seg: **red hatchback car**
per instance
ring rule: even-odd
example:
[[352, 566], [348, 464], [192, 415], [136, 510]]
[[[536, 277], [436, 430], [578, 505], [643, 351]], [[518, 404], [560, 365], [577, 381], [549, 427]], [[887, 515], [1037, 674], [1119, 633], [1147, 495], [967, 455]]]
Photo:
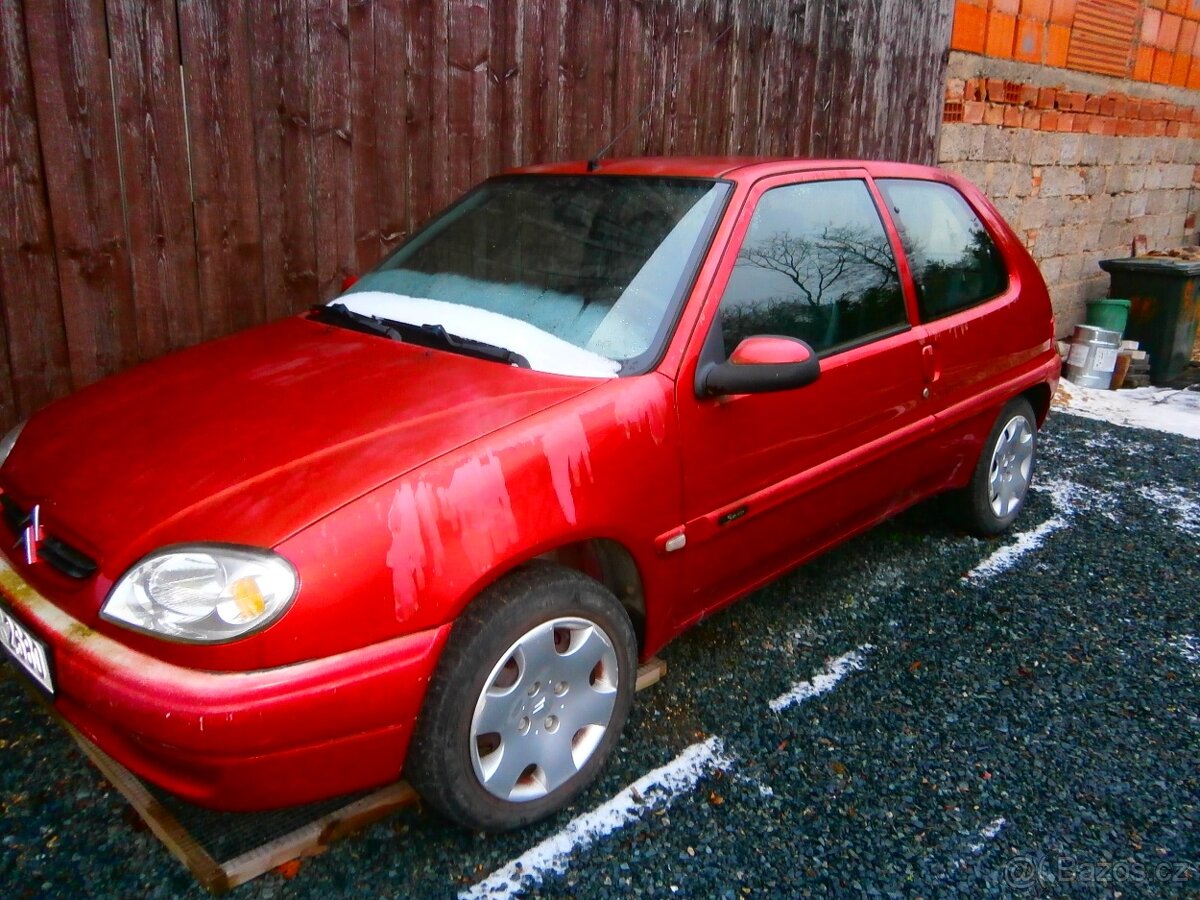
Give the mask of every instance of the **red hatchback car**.
[[299, 803], [407, 777], [430, 804], [465, 826], [513, 828], [564, 807], [596, 774], [617, 741], [632, 700], [637, 665], [690, 625], [823, 550], [935, 493], [955, 491], [969, 527], [992, 535], [1014, 522], [1030, 484], [1036, 438], [1059, 374], [1050, 301], [1034, 262], [995, 210], [969, 183], [937, 170], [882, 162], [647, 159], [533, 167], [487, 181], [442, 214], [327, 306], [162, 358], [94, 385], [35, 414], [0, 444], [0, 637], [9, 656], [79, 731], [137, 774], [198, 804], [243, 810]]

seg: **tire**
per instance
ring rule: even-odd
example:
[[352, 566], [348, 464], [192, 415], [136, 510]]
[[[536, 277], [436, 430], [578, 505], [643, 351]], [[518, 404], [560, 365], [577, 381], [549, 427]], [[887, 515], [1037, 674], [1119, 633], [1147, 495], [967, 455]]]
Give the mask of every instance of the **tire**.
[[447, 817], [468, 828], [492, 832], [510, 830], [548, 816], [569, 804], [599, 773], [619, 737], [632, 702], [637, 669], [636, 638], [630, 619], [614, 595], [598, 582], [573, 570], [537, 561], [501, 579], [472, 602], [454, 625], [424, 702], [407, 758], [405, 774], [424, 801]]
[[1009, 529], [1021, 511], [1031, 483], [1036, 460], [1037, 427], [1032, 406], [1024, 397], [1017, 397], [1007, 403], [999, 415], [984, 445], [970, 482], [959, 498], [964, 527], [980, 537], [995, 536]]

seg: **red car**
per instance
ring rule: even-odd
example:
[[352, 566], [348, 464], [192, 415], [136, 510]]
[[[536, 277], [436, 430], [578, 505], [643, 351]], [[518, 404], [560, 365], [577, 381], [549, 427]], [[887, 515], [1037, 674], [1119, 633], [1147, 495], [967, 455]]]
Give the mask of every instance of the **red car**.
[[1014, 522], [1030, 484], [1036, 439], [1059, 374], [1050, 301], [1035, 264], [990, 203], [965, 181], [933, 169], [880, 162], [647, 159], [532, 167], [490, 180], [462, 198], [327, 306], [168, 356], [93, 385], [36, 413], [0, 445], [0, 637], [9, 656], [75, 727], [135, 773], [196, 803], [237, 811], [295, 804], [407, 777], [429, 803], [465, 826], [511, 828], [561, 809], [594, 777], [617, 741], [632, 699], [636, 666], [689, 626], [823, 550], [937, 492], [955, 492], [969, 527], [993, 535]]

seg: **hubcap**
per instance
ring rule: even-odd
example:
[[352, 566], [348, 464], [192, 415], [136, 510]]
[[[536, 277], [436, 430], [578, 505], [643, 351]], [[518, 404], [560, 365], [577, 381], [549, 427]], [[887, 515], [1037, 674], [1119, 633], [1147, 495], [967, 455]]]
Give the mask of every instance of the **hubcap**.
[[989, 499], [992, 510], [998, 517], [1005, 518], [1012, 514], [1021, 503], [1029, 486], [1033, 461], [1034, 437], [1026, 417], [1018, 415], [1009, 420], [998, 437], [991, 459], [989, 475]]
[[490, 672], [473, 711], [470, 732], [471, 759], [477, 779], [488, 792], [501, 799], [516, 802], [538, 799], [563, 785], [581, 769], [596, 751], [607, 729], [616, 703], [618, 676], [617, 656], [611, 638], [596, 624], [579, 618], [557, 618], [532, 628], [511, 645]]

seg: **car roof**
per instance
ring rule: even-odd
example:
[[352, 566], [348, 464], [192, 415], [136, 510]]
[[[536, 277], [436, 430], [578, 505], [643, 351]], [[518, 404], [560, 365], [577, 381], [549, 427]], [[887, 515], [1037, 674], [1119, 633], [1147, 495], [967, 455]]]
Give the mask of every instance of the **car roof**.
[[863, 169], [878, 177], [896, 177], [946, 180], [946, 173], [931, 167], [884, 161], [836, 159], [735, 157], [639, 157], [602, 159], [594, 172], [589, 173], [587, 160], [548, 163], [517, 168], [506, 174], [562, 175], [571, 174], [719, 178], [737, 181], [752, 181], [772, 175], [808, 171]]

